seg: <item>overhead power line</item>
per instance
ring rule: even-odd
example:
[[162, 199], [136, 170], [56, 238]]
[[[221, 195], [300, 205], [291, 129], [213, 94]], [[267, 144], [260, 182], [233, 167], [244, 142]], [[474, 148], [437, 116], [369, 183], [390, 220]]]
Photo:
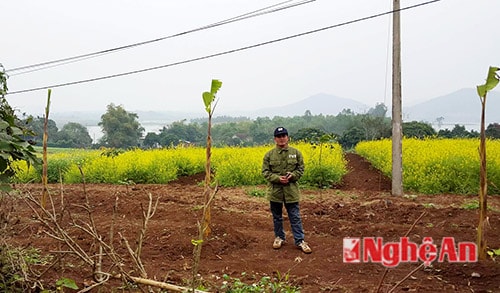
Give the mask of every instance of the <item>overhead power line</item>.
[[272, 13], [312, 2], [317, 0], [303, 0], [299, 2], [286, 5], [285, 4], [296, 0], [288, 0], [250, 12], [234, 17], [217, 22], [194, 29], [159, 38], [132, 44], [86, 54], [69, 57], [46, 62], [39, 63], [6, 70], [10, 77], [11, 76], [19, 75], [41, 70], [54, 67], [76, 62], [124, 50], [133, 48], [144, 45], [153, 43], [199, 31], [216, 27], [250, 18]]
[[316, 33], [323, 31], [364, 21], [383, 16], [399, 11], [404, 11], [442, 1], [440, 0], [433, 0], [402, 8], [368, 16], [345, 22], [313, 30], [280, 38], [265, 42], [217, 53], [195, 58], [189, 59], [168, 64], [132, 71], [99, 77], [76, 81], [28, 89], [15, 91], [7, 93], [9, 95], [47, 89], [68, 86], [78, 84], [91, 82], [118, 77], [140, 73], [179, 65], [216, 57], [233, 53], [267, 45], [299, 37]]

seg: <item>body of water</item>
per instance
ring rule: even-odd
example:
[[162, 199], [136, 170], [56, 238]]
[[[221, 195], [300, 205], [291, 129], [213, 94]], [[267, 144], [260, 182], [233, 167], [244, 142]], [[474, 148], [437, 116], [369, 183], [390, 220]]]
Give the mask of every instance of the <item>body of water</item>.
[[[88, 132], [93, 141], [93, 143], [97, 143], [100, 138], [104, 135], [102, 131], [100, 126], [94, 125], [89, 125], [91, 126], [86, 126]], [[152, 124], [148, 125], [140, 125], [146, 130], [142, 133], [145, 135], [148, 133], [152, 132], [157, 134], [161, 132], [159, 131], [166, 125], [162, 124]]]

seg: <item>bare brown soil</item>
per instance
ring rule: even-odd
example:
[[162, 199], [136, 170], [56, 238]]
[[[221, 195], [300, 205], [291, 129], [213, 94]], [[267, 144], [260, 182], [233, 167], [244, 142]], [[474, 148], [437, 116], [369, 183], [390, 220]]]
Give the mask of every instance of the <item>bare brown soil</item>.
[[[300, 286], [302, 292], [373, 292], [380, 287], [380, 292], [387, 292], [420, 265], [416, 263], [404, 263], [388, 270], [380, 264], [367, 263], [351, 264], [343, 263], [343, 237], [383, 237], [385, 241], [397, 241], [407, 233], [412, 241], [421, 244], [423, 237], [432, 237], [435, 242], [440, 242], [443, 237], [455, 237], [456, 242], [469, 241], [475, 242], [478, 217], [478, 209], [463, 209], [464, 205], [472, 201], [475, 197], [449, 194], [431, 195], [408, 194], [404, 197], [390, 196], [391, 182], [357, 155], [347, 154], [350, 171], [341, 185], [322, 190], [304, 189], [302, 195], [301, 210], [306, 237], [313, 250], [312, 254], [305, 255], [289, 241], [279, 250], [272, 249], [273, 233], [271, 216], [265, 198], [248, 195], [263, 187], [219, 188], [212, 210], [212, 233], [203, 246], [199, 272], [205, 285], [214, 293], [223, 281], [221, 277], [225, 274], [248, 283], [255, 283], [263, 276], [289, 277], [294, 286]], [[91, 237], [69, 224], [89, 222], [89, 216], [83, 207], [88, 197], [91, 214], [99, 233], [107, 243], [112, 242], [117, 253], [123, 256], [123, 265], [132, 276], [141, 276], [125, 250], [125, 238], [135, 250], [142, 221], [142, 215], [148, 204], [148, 194], [159, 200], [156, 212], [149, 221], [140, 257], [147, 273], [147, 278], [184, 286], [191, 278], [193, 262], [193, 245], [190, 240], [197, 238], [197, 223], [200, 219], [203, 200], [203, 174], [183, 178], [165, 185], [145, 185], [125, 186], [99, 184], [50, 186], [50, 195], [55, 205], [55, 211], [62, 226], [66, 227], [79, 246], [90, 255], [97, 253], [97, 247]], [[41, 280], [48, 287], [61, 277], [73, 279], [81, 289], [94, 283], [91, 267], [68, 251], [68, 247], [47, 234], [47, 228], [38, 222], [32, 210], [19, 197], [16, 201], [2, 200], [3, 235], [8, 243], [15, 246], [39, 248], [43, 254], [54, 255], [53, 262], [36, 267], [42, 273]], [[500, 292], [500, 256], [495, 261], [491, 258], [475, 263], [462, 263], [434, 262], [430, 267], [418, 269], [399, 285], [394, 292]], [[488, 246], [495, 249], [500, 248], [500, 197], [490, 195], [488, 203], [490, 208], [486, 237]], [[15, 187], [40, 199], [42, 185], [31, 184]], [[116, 280], [103, 287], [95, 288], [91, 292], [117, 292], [122, 280]], [[118, 271], [105, 256], [102, 271], [113, 272]], [[293, 239], [286, 221], [288, 239]]]

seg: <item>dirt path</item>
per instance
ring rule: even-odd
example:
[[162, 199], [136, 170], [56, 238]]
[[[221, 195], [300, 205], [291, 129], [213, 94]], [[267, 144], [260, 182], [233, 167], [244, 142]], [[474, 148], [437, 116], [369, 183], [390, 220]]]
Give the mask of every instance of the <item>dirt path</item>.
[[337, 189], [354, 191], [359, 190], [364, 191], [391, 192], [391, 180], [384, 175], [378, 170], [372, 167], [372, 165], [362, 157], [354, 153], [346, 153], [345, 157], [348, 163], [347, 167], [349, 171], [344, 177], [341, 185], [337, 186]]
[[[397, 241], [410, 230], [410, 240], [421, 244], [423, 237], [432, 237], [437, 243], [444, 237], [455, 237], [456, 242], [475, 241], [478, 210], [461, 208], [475, 198], [457, 195], [415, 195], [400, 198], [390, 196], [390, 181], [357, 155], [347, 154], [350, 172], [345, 177], [342, 186], [324, 190], [304, 190], [301, 208], [307, 240], [313, 249], [313, 254], [305, 255], [289, 241], [279, 250], [272, 249], [272, 221], [265, 198], [250, 196], [253, 187], [220, 188], [212, 209], [212, 233], [203, 245], [200, 274], [206, 287], [220, 288], [224, 275], [240, 279], [248, 284], [256, 283], [264, 276], [287, 278], [304, 293], [331, 292], [375, 292], [386, 268], [380, 264], [368, 263], [349, 264], [343, 263], [343, 237], [383, 237], [384, 241]], [[186, 177], [164, 185], [140, 185], [132, 186], [97, 184], [51, 185], [49, 189], [60, 225], [66, 229], [80, 247], [90, 255], [97, 253], [96, 242], [75, 225], [89, 223], [89, 215], [83, 207], [88, 203], [97, 230], [106, 241], [111, 241], [116, 253], [124, 259], [120, 265], [134, 276], [140, 275], [125, 246], [125, 239], [135, 250], [142, 221], [143, 210], [147, 207], [149, 194], [159, 200], [155, 215], [149, 220], [140, 256], [148, 278], [183, 285], [191, 279], [193, 260], [193, 246], [191, 240], [196, 239], [203, 199], [202, 174], [196, 176]], [[80, 288], [93, 284], [92, 267], [68, 251], [68, 247], [47, 234], [47, 228], [39, 223], [33, 213], [19, 197], [3, 199], [0, 214], [5, 227], [1, 232], [8, 243], [17, 247], [36, 247], [43, 255], [52, 255], [56, 261], [40, 264], [35, 268], [42, 273], [40, 281], [49, 286], [62, 277], [74, 279]], [[500, 292], [500, 263], [490, 259], [479, 263], [463, 263], [435, 262], [430, 268], [416, 270], [395, 292]], [[489, 200], [490, 209], [487, 242], [490, 248], [500, 248], [500, 196], [491, 196]], [[410, 263], [403, 263], [389, 271], [381, 286], [382, 292], [386, 292], [419, 265]], [[42, 189], [37, 183], [17, 187], [39, 199]], [[105, 255], [102, 270], [112, 273], [116, 273], [116, 266]], [[91, 292], [108, 292], [121, 285], [120, 280], [109, 283], [100, 291], [96, 289]], [[288, 228], [287, 239], [292, 239]], [[421, 220], [411, 227], [421, 215]]]

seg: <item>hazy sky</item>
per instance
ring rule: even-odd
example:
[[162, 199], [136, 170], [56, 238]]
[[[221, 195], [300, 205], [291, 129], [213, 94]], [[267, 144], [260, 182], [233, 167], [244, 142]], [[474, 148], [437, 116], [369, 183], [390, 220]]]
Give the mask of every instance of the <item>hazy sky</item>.
[[[222, 81], [216, 114], [222, 115], [237, 110], [270, 107], [293, 103], [318, 93], [323, 93], [356, 100], [371, 106], [381, 102], [391, 105], [391, 53], [392, 15], [386, 15], [207, 59], [175, 65], [192, 59], [226, 52], [345, 23], [392, 10], [392, 0], [318, 0], [291, 8], [251, 18], [76, 62], [27, 73], [10, 70], [24, 66], [106, 50], [175, 35], [281, 3], [288, 5], [304, 1], [236, 0], [196, 0], [168, 1], [95, 0], [79, 1], [47, 0], [2, 1], [0, 5], [1, 32], [0, 61], [9, 75], [9, 93], [36, 88], [102, 77], [161, 66], [166, 67], [136, 74], [67, 86], [52, 88], [51, 112], [76, 111], [105, 111], [108, 104], [123, 105], [127, 111], [176, 111], [203, 112], [202, 92], [210, 89], [211, 80], [215, 78]], [[403, 11], [401, 16], [403, 107], [466, 88], [472, 88], [484, 82], [489, 65], [500, 66], [499, 0], [442, 0], [438, 2]], [[11, 105], [31, 114], [43, 114], [48, 93], [45, 89], [6, 96]], [[423, 0], [401, 0], [401, 8], [427, 2]]]

